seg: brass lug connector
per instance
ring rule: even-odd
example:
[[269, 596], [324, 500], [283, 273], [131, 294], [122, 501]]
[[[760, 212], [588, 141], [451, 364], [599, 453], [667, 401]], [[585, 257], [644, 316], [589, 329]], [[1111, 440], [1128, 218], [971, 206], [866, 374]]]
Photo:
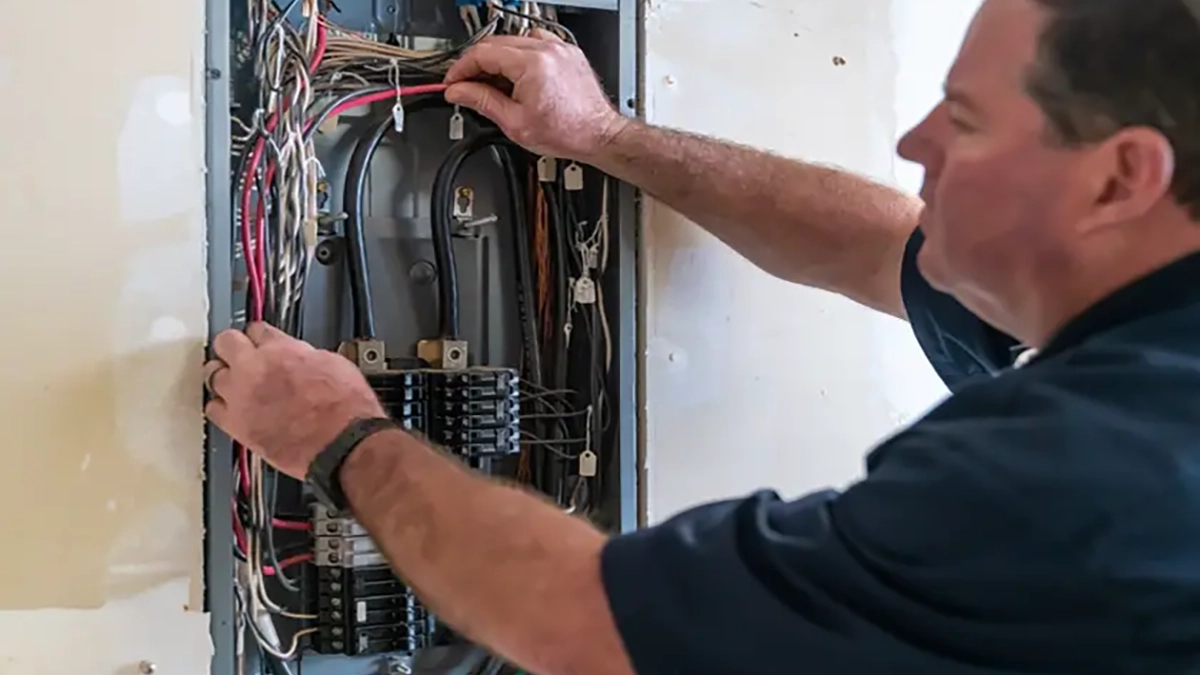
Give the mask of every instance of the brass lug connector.
[[342, 343], [339, 347], [338, 353], [353, 362], [365, 373], [376, 373], [386, 370], [386, 356], [384, 343], [379, 340], [355, 340]]
[[417, 346], [417, 354], [420, 359], [429, 363], [434, 368], [450, 370], [466, 368], [468, 361], [468, 346], [466, 341], [437, 339], [433, 340], [421, 340]]

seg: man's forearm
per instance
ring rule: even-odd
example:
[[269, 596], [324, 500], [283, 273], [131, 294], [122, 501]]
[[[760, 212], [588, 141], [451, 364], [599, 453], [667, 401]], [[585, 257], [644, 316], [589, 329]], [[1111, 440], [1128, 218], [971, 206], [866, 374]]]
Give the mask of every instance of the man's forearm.
[[919, 199], [844, 171], [799, 162], [719, 140], [630, 121], [599, 152], [583, 159], [605, 172], [638, 187], [700, 225], [766, 271], [784, 279], [845, 294], [856, 301], [898, 316], [904, 316], [899, 293], [899, 267], [904, 245], [916, 225], [921, 207]]
[[527, 492], [487, 480], [408, 435], [398, 431], [376, 434], [352, 454], [342, 472], [342, 482], [357, 519], [366, 527], [396, 569], [438, 615], [457, 630], [525, 668], [546, 675], [628, 675], [632, 673], [611, 616], [600, 575], [600, 553], [606, 539], [602, 533]]

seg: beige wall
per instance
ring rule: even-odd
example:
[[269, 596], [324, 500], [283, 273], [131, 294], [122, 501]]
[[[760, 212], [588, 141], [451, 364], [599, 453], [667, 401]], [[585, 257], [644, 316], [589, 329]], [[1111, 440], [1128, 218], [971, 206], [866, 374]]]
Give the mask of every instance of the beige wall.
[[202, 80], [204, 15], [202, 1], [130, 0], [120, 3], [67, 0], [60, 2], [8, 2], [0, 26], [0, 157], [4, 159], [0, 223], [6, 239], [0, 251], [3, 376], [0, 380], [0, 422], [5, 464], [0, 480], [0, 675], [134, 674], [143, 659], [157, 664], [159, 673], [186, 675], [209, 670], [208, 617], [200, 611], [202, 426], [199, 373], [206, 327], [204, 256]]
[[[666, 207], [649, 202], [646, 227], [645, 432], [649, 520], [656, 521], [697, 502], [770, 486], [789, 496], [827, 485], [840, 486], [861, 475], [863, 454], [876, 441], [945, 395], [905, 324], [828, 294], [790, 285], [766, 275]], [[915, 191], [921, 172], [896, 160], [893, 146], [899, 134], [931, 108], [977, 0], [648, 0], [646, 23], [645, 102], [650, 121], [721, 136], [795, 157], [840, 165]]]

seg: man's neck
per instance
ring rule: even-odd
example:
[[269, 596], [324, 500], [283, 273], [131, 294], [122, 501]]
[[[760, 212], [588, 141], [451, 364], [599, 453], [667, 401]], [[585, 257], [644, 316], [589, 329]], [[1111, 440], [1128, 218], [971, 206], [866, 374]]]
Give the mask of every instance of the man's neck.
[[1105, 253], [1075, 264], [1063, 266], [1051, 273], [1051, 278], [1030, 289], [1027, 300], [1020, 305], [1031, 310], [1022, 317], [1019, 331], [1013, 335], [1029, 346], [1041, 349], [1070, 323], [1107, 297], [1187, 255], [1200, 251], [1200, 225], [1191, 241], [1173, 241], [1171, 246], [1164, 245], [1165, 239], [1154, 241], [1148, 232], [1146, 241], [1130, 245], [1113, 245], [1106, 248]]

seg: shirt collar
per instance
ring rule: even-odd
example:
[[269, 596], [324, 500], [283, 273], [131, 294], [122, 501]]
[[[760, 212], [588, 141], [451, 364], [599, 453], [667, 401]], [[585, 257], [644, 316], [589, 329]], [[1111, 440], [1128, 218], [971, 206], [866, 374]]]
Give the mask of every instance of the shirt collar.
[[1193, 253], [1177, 260], [1121, 288], [1098, 302], [1070, 321], [1038, 351], [1038, 356], [1044, 357], [1075, 347], [1091, 336], [1137, 320], [1200, 303], [1200, 253]]

